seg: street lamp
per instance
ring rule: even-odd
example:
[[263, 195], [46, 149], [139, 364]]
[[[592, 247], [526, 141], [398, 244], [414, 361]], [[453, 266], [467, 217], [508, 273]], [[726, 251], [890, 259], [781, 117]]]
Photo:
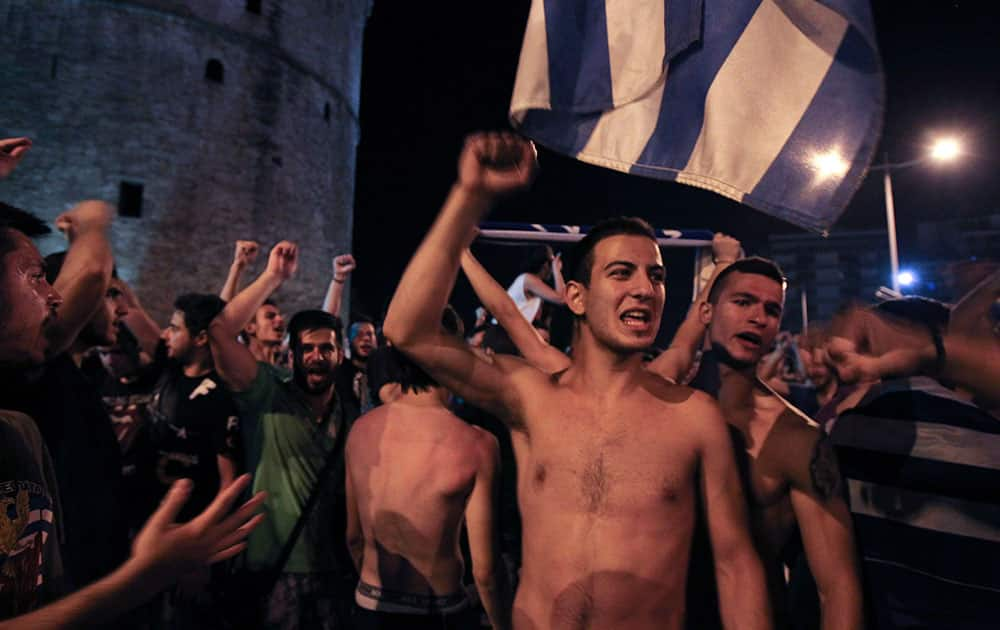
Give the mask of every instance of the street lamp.
[[930, 160], [941, 162], [948, 162], [957, 158], [962, 152], [961, 145], [958, 139], [950, 137], [940, 138], [933, 143], [927, 155], [916, 159], [898, 163], [890, 163], [886, 152], [885, 163], [870, 167], [872, 171], [880, 170], [884, 171], [884, 186], [887, 226], [890, 256], [892, 289], [898, 294], [900, 287], [900, 277], [893, 192], [892, 193], [891, 171], [914, 166]]

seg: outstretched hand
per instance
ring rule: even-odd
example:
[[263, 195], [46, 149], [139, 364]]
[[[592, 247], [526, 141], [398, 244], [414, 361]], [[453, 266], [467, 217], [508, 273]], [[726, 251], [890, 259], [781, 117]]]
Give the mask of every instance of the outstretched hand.
[[248, 474], [240, 477], [218, 493], [213, 501], [200, 515], [185, 523], [176, 523], [175, 519], [190, 496], [193, 486], [190, 480], [181, 480], [173, 484], [159, 507], [148, 520], [135, 539], [130, 560], [139, 570], [164, 583], [168, 583], [195, 569], [233, 557], [245, 548], [244, 540], [263, 519], [263, 514], [256, 513], [266, 497], [265, 493], [258, 493], [236, 510], [230, 514], [232, 506], [250, 483], [251, 478]]
[[32, 145], [32, 141], [26, 137], [14, 138], [0, 139], [0, 179], [6, 178], [16, 168], [20, 161]]
[[525, 188], [533, 181], [537, 168], [537, 154], [533, 143], [510, 132], [491, 132], [473, 134], [467, 137], [459, 158], [458, 171], [458, 182], [461, 187], [471, 192], [491, 196], [496, 196], [511, 193]]
[[266, 271], [278, 276], [282, 281], [287, 280], [293, 276], [297, 270], [298, 258], [297, 244], [287, 241], [281, 241], [272, 248], [267, 265]]

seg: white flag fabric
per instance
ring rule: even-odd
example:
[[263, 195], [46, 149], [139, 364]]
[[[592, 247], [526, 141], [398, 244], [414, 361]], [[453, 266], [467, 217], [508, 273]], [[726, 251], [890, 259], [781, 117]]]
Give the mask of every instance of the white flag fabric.
[[869, 5], [856, 0], [532, 0], [510, 110], [511, 122], [520, 132], [551, 149], [606, 168], [706, 188], [767, 213], [814, 230], [824, 231], [837, 220], [863, 179], [874, 152], [881, 129], [884, 106], [884, 83]]

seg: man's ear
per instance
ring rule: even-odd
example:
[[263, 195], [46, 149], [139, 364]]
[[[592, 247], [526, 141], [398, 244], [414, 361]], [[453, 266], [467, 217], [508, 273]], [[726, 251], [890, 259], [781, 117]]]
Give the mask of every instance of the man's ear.
[[706, 300], [699, 305], [699, 319], [702, 325], [706, 326], [710, 325], [712, 318], [714, 307], [714, 305]]
[[257, 328], [255, 321], [250, 321], [252, 322], [247, 323], [243, 330], [244, 333], [249, 337], [255, 336]]
[[567, 306], [575, 316], [581, 317], [585, 315], [585, 301], [587, 289], [583, 284], [574, 280], [572, 280], [566, 283], [565, 290], [565, 301]]
[[203, 330], [196, 335], [193, 341], [196, 347], [205, 347], [209, 343], [209, 339], [208, 335], [207, 330]]

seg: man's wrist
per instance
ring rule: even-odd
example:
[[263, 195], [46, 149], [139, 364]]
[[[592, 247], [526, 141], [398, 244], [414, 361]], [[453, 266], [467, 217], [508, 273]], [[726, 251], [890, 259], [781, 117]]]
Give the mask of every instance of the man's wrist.
[[495, 201], [495, 195], [481, 188], [467, 186], [460, 182], [456, 182], [452, 188], [452, 194], [465, 203], [471, 205], [475, 204], [487, 207]]
[[333, 277], [333, 282], [340, 284], [344, 284], [346, 281], [347, 277], [346, 275], [339, 277], [335, 274]]

